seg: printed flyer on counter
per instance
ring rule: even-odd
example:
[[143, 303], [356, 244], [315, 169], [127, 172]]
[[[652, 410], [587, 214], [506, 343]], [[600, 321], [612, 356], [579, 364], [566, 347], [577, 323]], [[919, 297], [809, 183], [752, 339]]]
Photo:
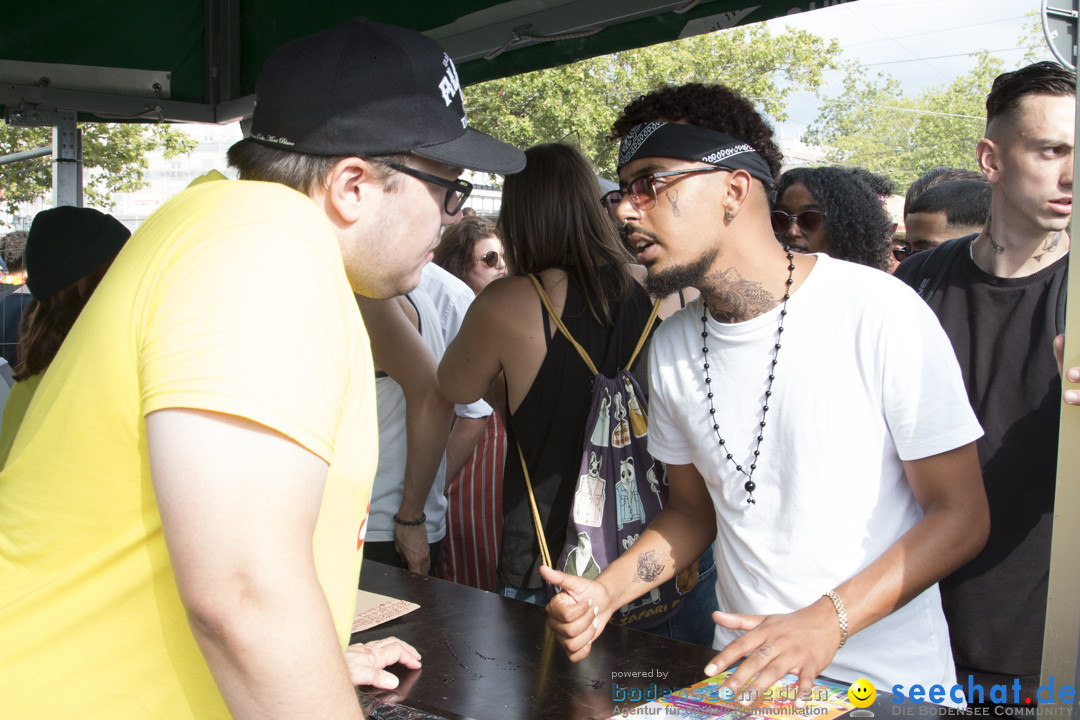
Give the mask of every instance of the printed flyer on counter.
[[[758, 698], [745, 697], [753, 703], [745, 707], [739, 704], [740, 696], [721, 691], [721, 685], [733, 669], [671, 693], [669, 688], [659, 688], [660, 692], [670, 693], [656, 698], [657, 686], [613, 687], [613, 699], [620, 703], [610, 720], [638, 717], [661, 718], [686, 718], [707, 720], [796, 720], [803, 718], [818, 720], [831, 720], [855, 709], [848, 697], [848, 687], [822, 680], [814, 683], [810, 699], [804, 702], [802, 707], [796, 707], [797, 676], [790, 674], [785, 676], [777, 683], [762, 692]], [[642, 700], [650, 701], [640, 705]]]

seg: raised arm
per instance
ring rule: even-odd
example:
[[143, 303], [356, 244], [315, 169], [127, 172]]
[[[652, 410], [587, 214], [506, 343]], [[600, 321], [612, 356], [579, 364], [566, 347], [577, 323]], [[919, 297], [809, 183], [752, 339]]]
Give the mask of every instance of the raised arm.
[[544, 567], [540, 571], [547, 581], [564, 588], [548, 604], [548, 623], [571, 660], [577, 662], [588, 656], [592, 643], [600, 634], [615, 610], [661, 584], [687, 567], [702, 554], [715, 537], [716, 531], [713, 503], [701, 475], [693, 465], [668, 465], [670, 492], [668, 503], [631, 547], [613, 562], [593, 581]]
[[[422, 517], [425, 504], [445, 452], [453, 416], [453, 406], [440, 391], [437, 375], [437, 360], [424, 342], [414, 322], [412, 306], [403, 298], [377, 300], [356, 296], [371, 342], [372, 353], [376, 368], [384, 371], [400, 385], [405, 397], [406, 409], [407, 456], [404, 474], [404, 485], [398, 515], [404, 522], [415, 521]], [[406, 526], [395, 523], [394, 533], [397, 550], [412, 571], [426, 574], [431, 568], [425, 525]]]
[[[834, 589], [846, 611], [848, 636], [854, 634], [892, 613], [975, 555], [985, 544], [989, 530], [989, 511], [974, 442], [953, 450], [919, 460], [904, 462], [905, 474], [925, 516], [867, 567]], [[758, 616], [717, 613], [719, 625], [746, 633], [729, 644], [704, 671], [708, 675], [715, 674], [745, 656], [745, 660], [723, 685], [737, 692], [756, 674], [760, 673], [749, 689], [760, 692], [789, 672], [799, 675], [798, 697], [808, 693], [814, 679], [830, 664], [842, 639], [837, 609], [829, 598], [823, 597], [802, 609], [782, 615]]]
[[233, 416], [187, 409], [168, 409], [150, 413], [146, 418], [148, 450], [154, 489], [180, 596], [195, 638], [234, 718], [304, 719], [309, 718], [362, 718], [327, 602], [315, 572], [312, 541], [328, 467], [323, 460], [291, 440], [263, 426]]

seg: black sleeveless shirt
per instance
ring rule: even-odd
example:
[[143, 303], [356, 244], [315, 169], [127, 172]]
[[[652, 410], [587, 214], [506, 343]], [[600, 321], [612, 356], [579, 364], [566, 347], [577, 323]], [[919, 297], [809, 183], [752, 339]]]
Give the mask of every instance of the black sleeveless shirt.
[[[498, 568], [501, 579], [512, 587], [534, 589], [544, 585], [539, 573], [540, 551], [516, 443], [520, 442], [528, 467], [548, 546], [555, 562], [564, 545], [583, 449], [583, 441], [592, 388], [592, 375], [582, 359], [560, 331], [551, 338], [548, 314], [543, 310], [548, 352], [530, 389], [510, 420], [503, 490], [504, 522]], [[616, 268], [604, 267], [598, 270], [614, 323], [604, 327], [593, 318], [574, 282], [568, 282], [566, 299], [561, 318], [575, 340], [583, 346], [600, 372], [612, 376], [630, 357], [651, 312], [651, 299], [635, 281], [628, 297], [616, 298], [618, 286]], [[644, 389], [647, 385], [647, 344], [631, 371]]]

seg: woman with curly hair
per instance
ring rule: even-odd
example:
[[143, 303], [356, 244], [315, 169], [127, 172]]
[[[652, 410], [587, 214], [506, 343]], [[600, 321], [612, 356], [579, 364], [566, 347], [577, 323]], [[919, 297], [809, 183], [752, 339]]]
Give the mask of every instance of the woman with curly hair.
[[886, 212], [881, 198], [863, 181], [846, 168], [822, 167], [818, 168], [795, 168], [785, 173], [777, 185], [771, 220], [777, 239], [793, 251], [803, 253], [824, 253], [836, 258], [876, 268], [885, 271], [889, 266], [892, 222]]

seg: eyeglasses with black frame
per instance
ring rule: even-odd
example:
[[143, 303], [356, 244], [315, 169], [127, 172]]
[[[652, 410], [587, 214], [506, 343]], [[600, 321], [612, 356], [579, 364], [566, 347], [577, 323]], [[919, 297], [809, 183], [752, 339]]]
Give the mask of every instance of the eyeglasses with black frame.
[[432, 184], [445, 188], [447, 192], [444, 199], [444, 209], [448, 215], [456, 215], [462, 208], [473, 190], [473, 184], [463, 180], [448, 180], [392, 161], [382, 160], [381, 163], [392, 169]]
[[775, 210], [770, 213], [770, 220], [772, 228], [775, 234], [782, 235], [788, 232], [791, 227], [792, 222], [797, 223], [802, 232], [808, 234], [816, 232], [822, 225], [825, 214], [816, 210], [807, 210], [797, 214], [790, 214], [780, 210]]
[[655, 186], [656, 180], [668, 177], [701, 173], [707, 173], [719, 171], [729, 171], [731, 169], [717, 165], [707, 167], [691, 168], [691, 169], [650, 173], [635, 178], [619, 190], [625, 198], [628, 194], [631, 201], [638, 210], [649, 210], [654, 206], [657, 199]]
[[892, 250], [892, 255], [898, 262], [902, 262], [916, 252], [909, 247], [905, 246], [894, 246]]

